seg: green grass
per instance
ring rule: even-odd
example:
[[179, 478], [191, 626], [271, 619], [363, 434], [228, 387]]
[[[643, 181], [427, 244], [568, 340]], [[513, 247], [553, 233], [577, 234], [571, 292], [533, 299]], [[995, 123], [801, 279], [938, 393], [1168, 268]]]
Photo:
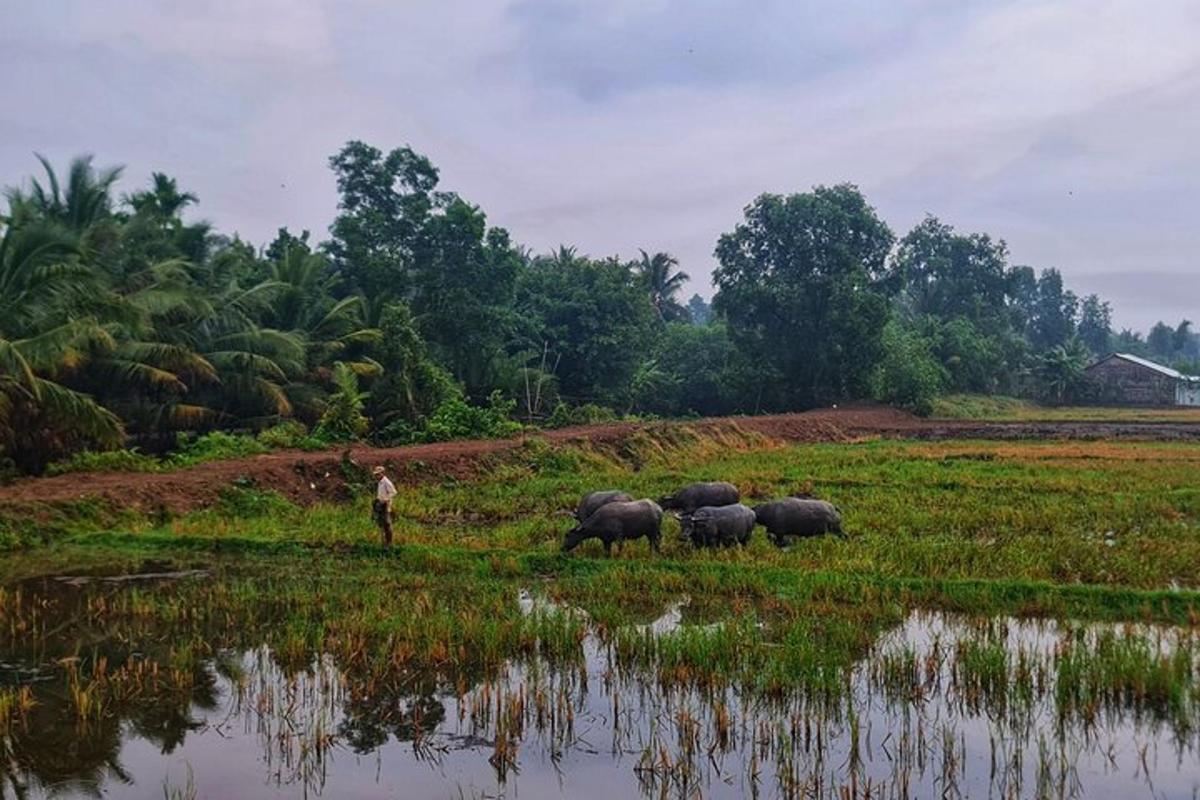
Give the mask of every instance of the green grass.
[[941, 397], [935, 401], [932, 417], [943, 419], [1024, 422], [1151, 422], [1200, 423], [1200, 408], [1154, 408], [1075, 406], [1047, 407], [1012, 397], [983, 395], [960, 394]]
[[[399, 544], [553, 555], [572, 521], [556, 512], [571, 508], [586, 489], [622, 487], [639, 496], [657, 497], [688, 481], [721, 477], [735, 482], [750, 501], [806, 491], [835, 502], [843, 511], [848, 538], [808, 539], [780, 552], [758, 530], [746, 550], [699, 552], [676, 540], [677, 522], [667, 520], [664, 551], [671, 560], [866, 574], [892, 578], [1019, 580], [1153, 589], [1200, 586], [1200, 447], [1184, 444], [1077, 442], [1016, 443], [875, 441], [863, 443], [727, 449], [693, 459], [675, 451], [647, 459], [636, 473], [612, 457], [580, 451], [549, 454], [533, 447], [475, 481], [402, 485], [396, 503], [396, 533]], [[169, 537], [218, 541], [228, 539], [295, 542], [329, 548], [357, 546], [377, 541], [366, 497], [348, 505], [321, 504], [301, 509], [251, 490], [230, 490], [217, 508], [173, 520], [154, 530]], [[628, 545], [621, 560], [649, 560], [645, 542]], [[594, 541], [581, 547], [579, 558], [595, 559], [602, 551]]]
[[[1079, 442], [895, 441], [779, 446], [730, 430], [709, 437], [665, 427], [613, 447], [527, 445], [491, 463], [476, 480], [401, 484], [395, 548], [379, 547], [365, 495], [348, 504], [300, 508], [260, 488], [230, 487], [212, 508], [165, 522], [114, 519], [94, 509], [73, 509], [69, 525], [46, 545], [0, 559], [0, 649], [68, 664], [63, 680], [84, 712], [101, 716], [124, 696], [186, 691], [198, 665], [226, 650], [268, 645], [287, 668], [305, 669], [317, 653], [328, 653], [368, 691], [398, 669], [431, 671], [453, 686], [499, 670], [509, 659], [537, 655], [567, 666], [579, 660], [586, 628], [603, 638], [621, 668], [655, 676], [662, 685], [737, 685], [771, 697], [799, 691], [824, 700], [840, 698], [847, 671], [913, 609], [1115, 622], [1140, 621], [1195, 627], [1200, 615], [1200, 446], [1189, 444]], [[749, 548], [699, 553], [677, 539], [672, 519], [659, 557], [638, 541], [610, 560], [594, 542], [567, 556], [558, 547], [571, 521], [563, 515], [585, 490], [611, 486], [654, 498], [692, 480], [731, 479], [750, 501], [804, 490], [833, 501], [842, 508], [849, 537], [806, 540], [780, 552], [758, 531]], [[1170, 662], [1126, 637], [1088, 641], [1038, 670], [1059, 675], [1058, 707], [1078, 716], [1127, 697], [1186, 728], [1196, 717], [1196, 662], [1191, 647]], [[1009, 707], [1030, 691], [1029, 672], [993, 641], [983, 640], [956, 652], [955, 675], [966, 693]], [[23, 580], [50, 573], [132, 572], [147, 563], [211, 569], [215, 577], [158, 587], [89, 585], [81, 592], [34, 600]], [[722, 624], [654, 638], [636, 629], [682, 595], [689, 595], [688, 622]], [[521, 614], [514, 598], [526, 586], [587, 615]], [[887, 684], [910, 693], [914, 659], [896, 657], [887, 668]], [[171, 666], [170, 676], [146, 687], [146, 660]], [[104, 659], [79, 647], [82, 641], [105, 642]]]

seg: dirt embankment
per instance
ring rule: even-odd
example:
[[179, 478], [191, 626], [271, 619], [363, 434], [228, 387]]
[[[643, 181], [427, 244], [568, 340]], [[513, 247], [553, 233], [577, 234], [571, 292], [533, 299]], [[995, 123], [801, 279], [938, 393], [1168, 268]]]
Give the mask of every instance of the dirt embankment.
[[[79, 473], [23, 480], [0, 488], [0, 508], [62, 502], [94, 497], [117, 506], [178, 514], [214, 503], [223, 489], [242, 480], [280, 493], [301, 504], [345, 496], [346, 487], [342, 449], [318, 452], [285, 451], [234, 460], [212, 462], [168, 473]], [[782, 442], [834, 442], [874, 436], [925, 439], [964, 438], [1005, 439], [1146, 439], [1160, 441], [1200, 441], [1200, 425], [1160, 423], [1018, 423], [924, 420], [887, 407], [851, 407], [782, 415], [726, 418], [664, 423], [620, 423], [562, 429], [530, 435], [553, 444], [587, 441], [595, 445], [618, 446], [636, 432], [657, 426], [689, 426], [701, 431], [732, 425]], [[401, 480], [418, 480], [432, 476], [471, 477], [489, 458], [517, 450], [528, 436], [510, 440], [464, 441], [390, 448], [353, 447], [348, 450], [350, 460], [363, 467], [385, 462]]]

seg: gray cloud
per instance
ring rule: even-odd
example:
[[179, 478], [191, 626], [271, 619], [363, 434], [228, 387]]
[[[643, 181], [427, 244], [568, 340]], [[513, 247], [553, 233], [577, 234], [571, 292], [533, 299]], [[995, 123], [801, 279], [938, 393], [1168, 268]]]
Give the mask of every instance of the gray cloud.
[[858, 183], [899, 233], [931, 211], [963, 230], [984, 230], [1009, 242], [1014, 262], [1058, 267], [1080, 292], [1109, 286], [1119, 324], [1145, 327], [1159, 316], [1200, 318], [1199, 282], [1200, 152], [1200, 8], [1191, 0], [1161, 0], [1149, 7], [1131, 0], [903, 0], [894, 3], [701, 0], [497, 0], [467, 4], [365, 0], [283, 0], [96, 4], [80, 0], [38, 4], [1, 0], [0, 48], [6, 79], [0, 89], [0, 182], [12, 183], [31, 173], [35, 149], [60, 162], [83, 150], [128, 166], [126, 190], [156, 169], [170, 172], [201, 196], [201, 212], [222, 227], [263, 242], [280, 224], [325, 232], [337, 202], [325, 161], [348, 137], [387, 147], [408, 143], [435, 159], [445, 181], [536, 250], [571, 242], [589, 253], [633, 256], [639, 247], [675, 252], [705, 294], [713, 245], [754, 195], [846, 180]]

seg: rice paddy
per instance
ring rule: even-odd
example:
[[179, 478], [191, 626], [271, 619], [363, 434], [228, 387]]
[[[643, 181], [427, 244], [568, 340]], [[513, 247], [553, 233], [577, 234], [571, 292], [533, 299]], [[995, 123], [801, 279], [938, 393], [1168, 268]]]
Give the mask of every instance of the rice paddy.
[[[1184, 444], [1077, 442], [865, 442], [792, 446], [748, 439], [647, 441], [620, 453], [532, 445], [474, 480], [427, 479], [399, 486], [395, 548], [376, 545], [366, 499], [300, 509], [252, 484], [231, 489], [214, 508], [172, 520], [134, 519], [115, 530], [78, 530], [45, 546], [8, 555], [0, 566], [0, 797], [412, 796], [417, 797], [1191, 797], [1200, 791], [1200, 447]], [[849, 537], [805, 540], [780, 551], [758, 530], [747, 548], [697, 553], [668, 527], [661, 557], [637, 541], [609, 560], [594, 541], [568, 557], [558, 552], [569, 509], [584, 490], [610, 486], [653, 498], [693, 479], [730, 479], [751, 499], [804, 491], [838, 503]]]

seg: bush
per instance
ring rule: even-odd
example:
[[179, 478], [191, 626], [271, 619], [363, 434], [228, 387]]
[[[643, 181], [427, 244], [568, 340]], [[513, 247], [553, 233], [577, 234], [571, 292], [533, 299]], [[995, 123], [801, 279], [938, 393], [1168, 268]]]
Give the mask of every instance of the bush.
[[461, 398], [457, 397], [443, 401], [425, 423], [418, 435], [419, 441], [432, 442], [469, 438], [502, 438], [514, 435], [522, 430], [522, 426], [510, 418], [516, 407], [515, 401], [505, 399], [501, 393], [497, 391], [491, 394], [488, 407], [472, 406]]
[[222, 490], [219, 497], [218, 506], [223, 515], [244, 519], [249, 519], [265, 516], [280, 516], [296, 510], [296, 506], [277, 492], [258, 489], [248, 485], [234, 485]]
[[169, 466], [184, 467], [211, 461], [245, 457], [269, 452], [269, 448], [252, 436], [241, 434], [232, 434], [221, 431], [213, 431], [192, 440], [187, 434], [182, 433], [177, 436], [178, 449], [164, 462]]
[[1026, 401], [1016, 398], [1000, 395], [986, 396], [966, 394], [955, 394], [942, 397], [935, 402], [933, 413], [937, 418], [982, 420], [991, 419], [1014, 419], [1025, 413], [1032, 411], [1035, 407]]
[[69, 458], [47, 465], [46, 475], [50, 476], [70, 473], [94, 471], [145, 472], [154, 472], [161, 469], [161, 463], [156, 459], [141, 453], [134, 449], [117, 450], [96, 452], [87, 450], [76, 453]]
[[268, 448], [275, 449], [323, 450], [329, 446], [329, 442], [322, 438], [310, 433], [305, 425], [299, 421], [291, 420], [263, 430], [258, 434], [257, 440]]
[[573, 426], [590, 425], [617, 421], [618, 417], [614, 410], [590, 402], [576, 407], [572, 407], [560, 402], [556, 406], [544, 426], [548, 428], [559, 428]]
[[333, 372], [333, 381], [337, 389], [329, 398], [326, 408], [315, 431], [317, 437], [330, 442], [348, 442], [360, 440], [368, 430], [370, 423], [363, 413], [364, 403], [367, 395], [359, 390], [358, 377], [351, 368], [344, 363], [336, 362]]
[[904, 328], [896, 322], [891, 322], [884, 328], [883, 337], [884, 356], [872, 374], [872, 393], [875, 399], [903, 407], [926, 417], [932, 412], [934, 402], [946, 381], [946, 373], [932, 354], [928, 341], [915, 332]]

